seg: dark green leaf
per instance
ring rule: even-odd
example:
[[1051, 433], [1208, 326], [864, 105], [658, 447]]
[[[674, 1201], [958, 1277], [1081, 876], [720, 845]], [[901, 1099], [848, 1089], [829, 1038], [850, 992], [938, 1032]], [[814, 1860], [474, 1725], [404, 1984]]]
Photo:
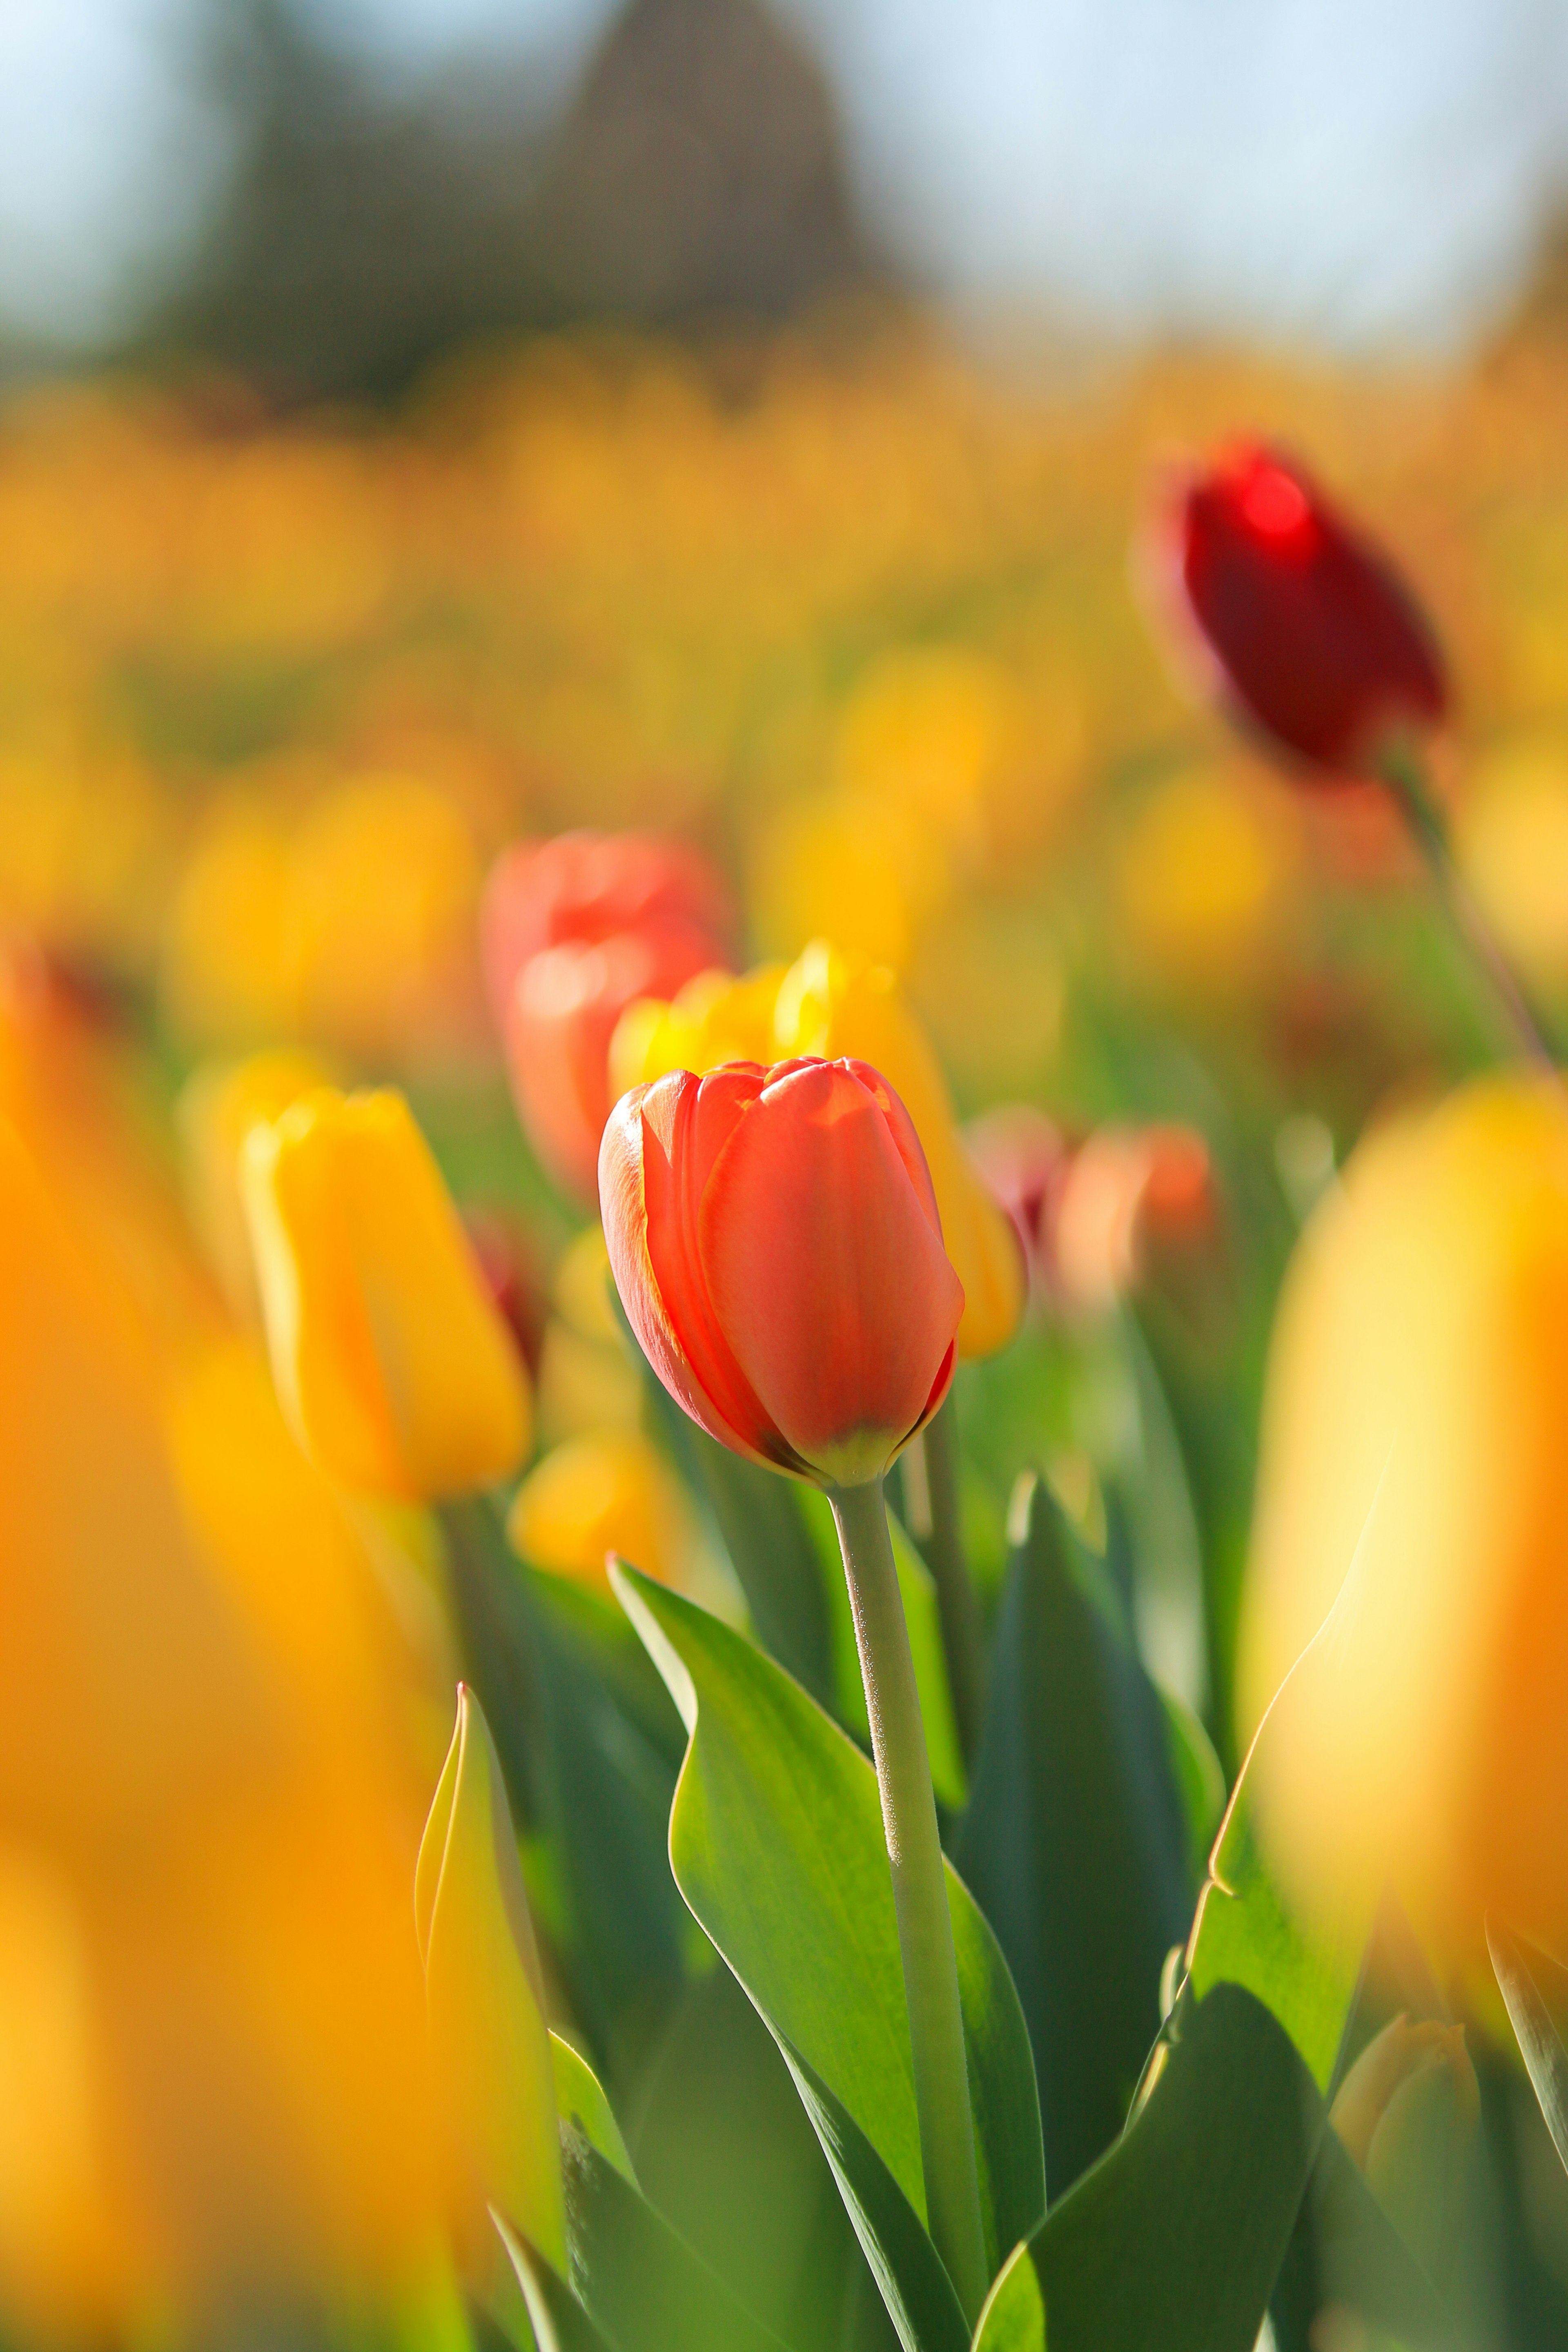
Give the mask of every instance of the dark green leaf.
[[572, 2289], [613, 2352], [784, 2352], [781, 2338], [754, 2316], [616, 2169], [581, 2136], [566, 2129], [563, 2137]]
[[465, 1667], [486, 1709], [531, 1860], [530, 1891], [569, 1984], [572, 2008], [598, 2050], [612, 2055], [680, 1986], [689, 1928], [668, 1868], [666, 1824], [683, 1740], [666, 1693], [618, 1609], [589, 1592], [524, 1568], [510, 1555], [489, 1506], [475, 1502], [443, 1513]]
[[1165, 1954], [1190, 1928], [1196, 1884], [1189, 1874], [1186, 1816], [1171, 1768], [1171, 1732], [1163, 1706], [1120, 1625], [1114, 1593], [1093, 1585], [1093, 1571], [1043, 1483], [1036, 1483], [997, 1622], [984, 1738], [955, 1859], [1002, 1942], [1028, 2021], [1040, 2088], [1047, 2178], [1059, 2194], [1116, 2138], [1160, 2021], [1159, 1986]]
[[[724, 1624], [647, 1579], [617, 1568], [616, 1588], [681, 1708], [690, 1740], [670, 1821], [670, 1856], [681, 1892], [786, 2052], [805, 2060], [870, 2143], [917, 2216], [925, 2210], [902, 1973], [877, 1785], [870, 1763], [780, 1667]], [[998, 1944], [967, 1890], [950, 1869], [949, 1892], [974, 2103], [983, 2207], [993, 2264], [1037, 2219], [1044, 2206], [1044, 2169], [1033, 2065], [1024, 2019]]]
[[1323, 2105], [1290, 2041], [1261, 2004], [1237, 1988], [1222, 1985], [1204, 2001], [1184, 2000], [1160, 2049], [1146, 2095], [1121, 2140], [1052, 2210], [995, 2287], [975, 2336], [975, 2352], [1253, 2352], [1325, 2125]]
[[828, 2159], [862, 2248], [906, 2352], [966, 2352], [970, 2334], [948, 2273], [924, 2226], [868, 2139], [814, 2070], [786, 2044], [784, 2052], [804, 2104]]
[[1560, 2158], [1568, 2168], [1568, 2055], [1541, 1987], [1555, 1979], [1561, 2010], [1563, 1990], [1568, 1977], [1543, 1955], [1530, 1951], [1498, 1924], [1488, 1921], [1487, 1937], [1492, 1964], [1539, 2105]]

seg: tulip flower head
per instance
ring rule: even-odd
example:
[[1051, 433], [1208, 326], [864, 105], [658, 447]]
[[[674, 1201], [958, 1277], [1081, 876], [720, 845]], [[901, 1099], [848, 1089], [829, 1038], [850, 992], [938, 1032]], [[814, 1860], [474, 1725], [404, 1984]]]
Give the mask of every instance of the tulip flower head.
[[[557, 2266], [565, 2269], [564, 2214], [552, 2063], [545, 2015], [542, 1979], [500, 1762], [482, 1710], [471, 1690], [459, 1685], [456, 1727], [421, 1843], [416, 1874], [416, 1922], [425, 1974], [432, 2054], [479, 2215], [492, 2207]], [[483, 2226], [475, 2234], [489, 2252]]]
[[247, 1141], [244, 1188], [274, 1375], [285, 1411], [303, 1448], [343, 1486], [405, 1500], [428, 1501], [490, 1484], [515, 1469], [528, 1445], [532, 1403], [523, 1360], [490, 1295], [434, 1158], [401, 1095], [390, 1090], [345, 1097], [326, 1087], [303, 1097], [274, 1123], [255, 1128]]
[[487, 884], [480, 923], [487, 982], [522, 1124], [549, 1171], [582, 1199], [593, 1198], [598, 1146], [612, 1099], [607, 1074], [610, 1041], [623, 1011], [637, 998], [668, 997], [697, 973], [726, 962], [734, 922], [730, 893], [718, 871], [690, 846], [647, 835], [574, 833], [539, 845], [520, 843], [501, 855]]
[[873, 1481], [941, 1405], [951, 1381], [964, 1293], [946, 1254], [926, 1159], [907, 1111], [879, 1072], [860, 1061], [805, 1059], [773, 1065], [733, 1064], [701, 1077], [681, 1070], [627, 1093], [613, 1112], [600, 1152], [600, 1189], [611, 1267], [629, 1318], [657, 1374], [691, 1418], [735, 1452], [828, 1487]]
[[1370, 773], [1384, 742], [1397, 730], [1424, 730], [1442, 720], [1450, 697], [1443, 660], [1431, 628], [1389, 560], [1338, 511], [1296, 462], [1266, 446], [1244, 440], [1222, 451], [1211, 465], [1180, 481], [1157, 513], [1145, 553], [1154, 598], [1202, 679], [1278, 751], [1307, 770], [1337, 774]]

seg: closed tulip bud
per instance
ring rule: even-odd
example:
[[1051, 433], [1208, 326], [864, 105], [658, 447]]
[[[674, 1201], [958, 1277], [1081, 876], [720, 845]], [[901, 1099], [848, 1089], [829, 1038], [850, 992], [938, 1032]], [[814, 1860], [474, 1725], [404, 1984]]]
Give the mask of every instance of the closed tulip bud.
[[1291, 459], [1264, 446], [1242, 440], [1175, 485], [1155, 518], [1147, 546], [1151, 588], [1191, 666], [1247, 725], [1293, 762], [1334, 774], [1371, 772], [1384, 742], [1396, 731], [1427, 730], [1443, 719], [1450, 698], [1443, 660], [1429, 625], [1391, 562]]
[[346, 1097], [324, 1088], [299, 1101], [276, 1122], [253, 1129], [246, 1148], [244, 1188], [275, 1381], [297, 1438], [321, 1466], [347, 1487], [425, 1502], [491, 1484], [514, 1469], [528, 1447], [531, 1406], [525, 1367], [489, 1294], [435, 1160], [402, 1096], [390, 1090]]
[[774, 1051], [781, 1055], [848, 1055], [873, 1065], [901, 1100], [921, 1142], [940, 1213], [944, 1244], [963, 1287], [964, 1310], [958, 1335], [959, 1353], [967, 1358], [985, 1357], [1005, 1344], [1017, 1328], [1026, 1298], [1026, 1266], [1009, 1219], [985, 1185], [958, 1131], [947, 1087], [935, 1055], [892, 970], [842, 953], [822, 940], [809, 945], [781, 983], [774, 1014]]
[[1568, 1654], [1568, 1102], [1558, 1082], [1513, 1076], [1474, 1081], [1428, 1113], [1406, 1116], [1363, 1141], [1308, 1224], [1282, 1291], [1266, 1389], [1255, 1527], [1240, 1639], [1239, 1706], [1252, 1724], [1341, 1594], [1331, 1671], [1314, 1677], [1255, 1760], [1260, 1825], [1276, 1868], [1299, 1901], [1322, 1907], [1356, 1883], [1375, 1893], [1390, 1874], [1436, 1959], [1455, 1969], [1483, 1954], [1482, 1916], [1491, 1911], [1548, 1950], [1568, 1951], [1568, 1719], [1560, 1664]]
[[252, 1128], [275, 1120], [301, 1096], [330, 1084], [330, 1074], [316, 1057], [300, 1052], [280, 1050], [259, 1053], [239, 1061], [205, 1064], [186, 1082], [175, 1108], [184, 1157], [186, 1197], [195, 1234], [236, 1318], [252, 1325], [259, 1319], [260, 1305], [241, 1190], [241, 1163], [244, 1146]]
[[521, 1119], [547, 1170], [577, 1196], [592, 1201], [599, 1141], [613, 1098], [607, 1069], [611, 1041], [622, 1013], [636, 999], [669, 997], [693, 975], [725, 961], [734, 917], [726, 884], [706, 859], [689, 846], [645, 835], [574, 833], [539, 845], [519, 844], [502, 855], [486, 885], [481, 928], [487, 982]]
[[492, 2257], [484, 2210], [491, 2207], [563, 2273], [566, 2267], [563, 2199], [553, 2072], [540, 1967], [500, 1767], [482, 1710], [471, 1691], [459, 1685], [457, 1725], [421, 1843], [416, 1874], [416, 1930], [424, 1967], [432, 2056], [471, 2196], [469, 2262], [488, 2278]]
[[1475, 2201], [1480, 2094], [1462, 2027], [1430, 2021], [1413, 2023], [1402, 2014], [1372, 2041], [1349, 2070], [1334, 2101], [1330, 2117], [1338, 2136], [1412, 2248], [1439, 2284], [1445, 2284], [1464, 2244]]
[[773, 1066], [732, 1065], [702, 1077], [680, 1070], [626, 1095], [614, 1111], [601, 1148], [600, 1189], [610, 1261], [620, 1295], [649, 1362], [677, 1402], [717, 1439], [744, 1455], [830, 1487], [873, 1481], [941, 1404], [951, 1381], [963, 1291], [943, 1248], [939, 1212], [920, 1140], [903, 1105], [878, 1072], [862, 1062], [803, 1059]]

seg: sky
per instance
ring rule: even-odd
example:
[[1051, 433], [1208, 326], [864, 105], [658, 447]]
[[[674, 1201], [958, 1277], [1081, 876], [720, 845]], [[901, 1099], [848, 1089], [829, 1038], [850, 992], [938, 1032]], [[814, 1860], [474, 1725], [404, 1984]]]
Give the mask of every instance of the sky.
[[[1528, 269], [1543, 219], [1568, 196], [1568, 0], [776, 0], [817, 42], [844, 110], [856, 184], [878, 227], [928, 286], [962, 302], [1066, 312], [1121, 332], [1209, 331], [1353, 351], [1458, 349], [1503, 310]], [[222, 147], [184, 68], [190, 0], [0, 0], [0, 317], [45, 334], [88, 337], [125, 313], [159, 256], [193, 233], [221, 171]], [[504, 40], [537, 52], [542, 71], [565, 89], [613, 11], [614, 0], [313, 0], [323, 27], [411, 79], [450, 53]]]

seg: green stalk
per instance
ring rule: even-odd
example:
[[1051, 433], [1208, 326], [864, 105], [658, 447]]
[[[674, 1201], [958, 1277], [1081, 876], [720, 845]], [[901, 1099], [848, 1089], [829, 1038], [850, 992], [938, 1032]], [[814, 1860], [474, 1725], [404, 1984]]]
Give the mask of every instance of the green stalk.
[[917, 1531], [935, 1586], [942, 1641], [960, 1744], [966, 1764], [973, 1766], [980, 1737], [985, 1696], [985, 1634], [978, 1600], [968, 1570], [963, 1541], [955, 1405], [951, 1391], [918, 1442], [922, 1451], [929, 1510], [928, 1528]]
[[1524, 1057], [1555, 1072], [1558, 1066], [1549, 1026], [1512, 968], [1489, 922], [1455, 866], [1446, 819], [1434, 796], [1420, 755], [1411, 744], [1403, 741], [1385, 747], [1379, 763], [1381, 776], [1398, 801], [1423, 855], [1450, 923], [1490, 982]]
[[851, 1601], [879, 1790], [904, 1976], [929, 2228], [971, 2326], [978, 2315], [987, 2286], [971, 2096], [947, 1888], [917, 1687], [886, 1515], [881, 1478], [860, 1486], [829, 1490]]

